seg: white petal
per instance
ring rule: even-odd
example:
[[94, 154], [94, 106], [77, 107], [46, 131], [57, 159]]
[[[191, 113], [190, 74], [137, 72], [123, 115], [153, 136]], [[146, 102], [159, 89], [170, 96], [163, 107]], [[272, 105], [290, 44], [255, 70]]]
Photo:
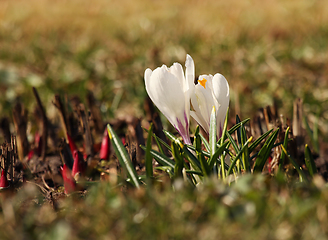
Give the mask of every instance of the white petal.
[[180, 84], [182, 89], [185, 90], [187, 86], [186, 86], [184, 74], [183, 69], [181, 65], [182, 64], [176, 63], [175, 63], [169, 68], [169, 72], [176, 76], [179, 81]]
[[207, 123], [205, 121], [203, 117], [198, 115], [195, 111], [190, 111], [190, 114], [194, 119], [207, 133], [209, 132], [209, 128]]
[[217, 73], [218, 74], [215, 74], [212, 81], [213, 81], [213, 89], [214, 95], [216, 98], [220, 103], [223, 102], [229, 101], [229, 85], [225, 77], [221, 74]]
[[152, 70], [149, 68], [148, 67], [145, 71], [144, 75], [145, 83], [146, 87], [147, 85], [148, 84], [149, 84], [151, 73], [152, 75]]
[[205, 89], [204, 87], [199, 84], [195, 86], [194, 93], [191, 98], [191, 102], [198, 117], [200, 120], [202, 117], [202, 126], [205, 122], [207, 127], [203, 126], [204, 129], [204, 130], [208, 131], [209, 127], [210, 119], [211, 112], [214, 105], [214, 103], [211, 91], [210, 92], [209, 88]]
[[188, 88], [187, 88], [189, 92], [193, 90], [194, 86], [195, 74], [195, 69], [194, 62], [191, 56], [187, 54], [186, 59], [185, 65], [186, 69], [186, 71], [185, 75], [188, 86]]
[[[201, 113], [201, 111], [199, 105], [199, 101], [197, 95], [196, 96], [195, 91], [192, 91], [191, 94], [191, 104], [194, 111], [191, 111], [190, 114], [198, 123], [198, 124], [202, 125], [203, 128], [206, 129], [205, 127], [206, 123]], [[196, 116], [197, 114], [197, 117], [193, 117]]]
[[218, 108], [217, 120], [221, 125], [222, 126], [223, 124], [227, 109], [229, 105], [230, 96], [229, 89], [229, 85], [227, 81], [224, 76], [218, 73], [216, 74], [215, 74], [212, 81], [213, 87], [213, 94], [215, 98], [220, 105], [219, 110]]
[[212, 109], [214, 105], [213, 97], [209, 88], [205, 89], [200, 85], [197, 85], [195, 88], [195, 92], [198, 96], [202, 96], [203, 97], [199, 97], [199, 104], [202, 115], [205, 117], [206, 121], [206, 122], [210, 123], [210, 117]]
[[163, 66], [160, 68], [158, 68], [153, 71], [150, 77], [145, 73], [145, 77], [149, 77], [149, 80], [145, 79], [146, 85], [146, 90], [149, 96], [154, 103], [158, 108], [166, 117], [170, 121], [172, 125], [177, 126], [177, 122], [176, 119], [184, 119], [185, 107], [185, 100], [182, 88], [176, 76], [171, 73]]

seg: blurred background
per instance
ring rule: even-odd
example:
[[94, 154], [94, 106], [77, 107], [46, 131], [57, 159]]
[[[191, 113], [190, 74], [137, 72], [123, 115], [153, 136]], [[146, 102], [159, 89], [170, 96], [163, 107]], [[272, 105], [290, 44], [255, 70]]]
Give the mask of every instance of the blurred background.
[[84, 103], [88, 91], [92, 92], [101, 105], [101, 112], [107, 119], [128, 113], [139, 117], [143, 117], [143, 102], [146, 96], [143, 77], [145, 69], [180, 62], [183, 66], [187, 52], [195, 59], [196, 75], [221, 73], [226, 77], [230, 85], [232, 114], [239, 113], [241, 118], [252, 117], [260, 107], [277, 104], [280, 113], [291, 119], [294, 99], [302, 98], [304, 102], [304, 113], [311, 127], [317, 121], [321, 136], [327, 140], [328, 112], [328, 2], [323, 0], [248, 0], [232, 0], [228, 1], [206, 0], [170, 0], [166, 1], [150, 0], [96, 0], [92, 1], [80, 0], [28, 0], [16, 0], [0, 2], [0, 115], [11, 117], [13, 105], [19, 100], [32, 112], [36, 102], [33, 96], [32, 87], [36, 87], [49, 117], [56, 116], [56, 110], [52, 103], [55, 94], [71, 97], [77, 94]]

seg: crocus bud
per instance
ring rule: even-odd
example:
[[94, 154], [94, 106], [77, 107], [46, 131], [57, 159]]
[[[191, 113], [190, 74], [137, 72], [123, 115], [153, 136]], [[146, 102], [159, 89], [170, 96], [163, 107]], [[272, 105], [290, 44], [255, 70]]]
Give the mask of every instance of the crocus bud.
[[67, 167], [65, 163], [62, 168], [61, 166], [61, 173], [63, 178], [65, 191], [65, 194], [68, 194], [74, 191], [76, 187], [76, 183], [71, 174], [71, 172], [68, 167]]
[[70, 148], [72, 154], [75, 152], [73, 151], [77, 151], [77, 147], [72, 139], [69, 134], [67, 134], [67, 138]]
[[9, 183], [8, 183], [6, 175], [3, 169], [1, 173], [0, 185], [0, 189], [8, 188], [9, 187]]
[[34, 153], [38, 155], [39, 156], [41, 156], [43, 142], [41, 137], [39, 133], [37, 131], [35, 134], [35, 141], [34, 139], [35, 145], [35, 149]]
[[100, 151], [100, 155], [99, 156], [101, 160], [108, 160], [110, 155], [110, 142], [108, 134], [108, 132], [107, 127], [104, 132], [102, 142]]
[[123, 136], [122, 135], [121, 140], [123, 145], [127, 144], [126, 143], [126, 138]]
[[32, 149], [33, 150], [30, 150], [27, 156], [27, 161], [30, 161], [34, 155], [35, 153], [36, 152]]
[[72, 170], [72, 176], [76, 181], [79, 175], [84, 175], [85, 165], [82, 155], [77, 151], [74, 151], [73, 156], [74, 162]]

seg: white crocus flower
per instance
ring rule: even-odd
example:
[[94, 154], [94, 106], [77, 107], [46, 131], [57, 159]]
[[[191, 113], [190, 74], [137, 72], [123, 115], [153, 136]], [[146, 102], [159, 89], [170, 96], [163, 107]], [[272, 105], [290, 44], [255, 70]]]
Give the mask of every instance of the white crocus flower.
[[210, 117], [213, 106], [215, 107], [217, 120], [217, 133], [219, 137], [221, 136], [228, 106], [229, 106], [229, 86], [227, 81], [223, 75], [218, 73], [213, 76], [211, 75], [200, 75], [198, 80], [198, 84], [196, 85], [192, 94], [191, 95], [191, 103], [194, 111], [191, 111], [191, 115], [201, 126], [209, 134], [210, 121]]
[[188, 55], [187, 56], [185, 65], [186, 67], [186, 72], [184, 73], [181, 64], [175, 62], [169, 69], [166, 65], [156, 68], [153, 72], [150, 68], [146, 69], [144, 75], [146, 90], [149, 96], [153, 102], [180, 134], [186, 144], [191, 144], [190, 140], [189, 129], [190, 107], [190, 94], [194, 87], [194, 63], [192, 58]]

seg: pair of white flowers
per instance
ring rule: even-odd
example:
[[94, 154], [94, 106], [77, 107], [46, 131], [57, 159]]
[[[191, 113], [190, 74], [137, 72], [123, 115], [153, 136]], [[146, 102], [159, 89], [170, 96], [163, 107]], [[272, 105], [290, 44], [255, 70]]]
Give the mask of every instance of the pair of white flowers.
[[190, 55], [187, 55], [185, 65], [185, 74], [180, 63], [174, 63], [169, 69], [166, 65], [156, 68], [153, 72], [150, 68], [146, 69], [144, 74], [146, 90], [149, 96], [153, 102], [180, 134], [186, 144], [190, 144], [189, 125], [190, 114], [207, 133], [209, 132], [211, 112], [214, 106], [216, 111], [218, 135], [221, 135], [226, 113], [229, 103], [229, 86], [227, 81], [224, 76], [218, 73], [214, 75], [199, 75], [198, 84], [194, 85], [195, 75], [195, 69], [194, 62]]

